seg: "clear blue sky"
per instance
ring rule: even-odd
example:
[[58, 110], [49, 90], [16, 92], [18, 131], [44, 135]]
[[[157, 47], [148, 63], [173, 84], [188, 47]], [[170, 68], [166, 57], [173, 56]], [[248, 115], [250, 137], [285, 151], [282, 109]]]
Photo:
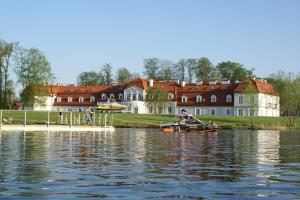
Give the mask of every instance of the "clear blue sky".
[[181, 58], [198, 57], [207, 57], [215, 64], [221, 61], [229, 60], [239, 62], [245, 66], [256, 68], [255, 73], [259, 76], [265, 76], [281, 69], [295, 73], [300, 71], [300, 0], [235, 0], [209, 0], [205, 1], [179, 0], [109, 0], [105, 1], [93, 0], [0, 0], [0, 38], [10, 41], [19, 41], [21, 45], [27, 48], [36, 47], [42, 50], [48, 58], [58, 79], [58, 82], [69, 83], [75, 83], [77, 75], [84, 71], [97, 70], [105, 63], [111, 63], [115, 70], [121, 67], [127, 67], [133, 72], [142, 73], [143, 59], [151, 57], [165, 58], [175, 62]]

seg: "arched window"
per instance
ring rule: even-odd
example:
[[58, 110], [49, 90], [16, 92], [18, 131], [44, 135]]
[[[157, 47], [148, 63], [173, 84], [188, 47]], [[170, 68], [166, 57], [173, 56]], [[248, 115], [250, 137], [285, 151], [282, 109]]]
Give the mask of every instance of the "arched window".
[[231, 95], [227, 95], [226, 98], [226, 102], [232, 102], [232, 96]]
[[110, 99], [114, 99], [114, 94], [112, 92], [110, 95]]
[[182, 96], [181, 101], [182, 102], [187, 102], [187, 97], [186, 96]]
[[196, 102], [202, 102], [202, 97], [203, 96], [200, 95], [196, 96]]
[[57, 97], [56, 100], [56, 102], [61, 102], [61, 97]]
[[217, 100], [217, 99], [216, 95], [211, 95], [211, 102], [216, 102]]
[[119, 93], [119, 100], [123, 100], [123, 94], [121, 93]]
[[94, 102], [95, 101], [95, 97], [93, 96], [90, 97], [90, 102]]
[[72, 97], [68, 97], [68, 102], [72, 102]]
[[104, 92], [101, 97], [102, 100], [106, 100], [106, 94]]
[[84, 98], [83, 97], [79, 97], [79, 102], [81, 102], [81, 104], [84, 100]]
[[168, 95], [168, 99], [171, 100], [175, 97], [174, 96], [173, 93], [169, 93]]

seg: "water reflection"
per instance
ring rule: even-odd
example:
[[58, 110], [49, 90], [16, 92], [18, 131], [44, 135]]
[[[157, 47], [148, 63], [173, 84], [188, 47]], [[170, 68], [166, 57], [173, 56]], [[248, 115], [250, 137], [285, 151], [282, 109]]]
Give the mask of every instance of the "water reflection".
[[187, 133], [163, 134], [156, 130], [147, 129], [118, 129], [114, 132], [60, 132], [52, 133], [46, 132], [34, 133], [4, 132], [0, 133], [0, 197], [16, 197], [71, 198], [106, 198], [113, 199], [126, 198], [130, 199], [151, 198], [229, 198], [258, 197], [295, 198], [300, 197], [300, 150], [299, 145], [300, 137], [299, 133], [272, 131], [232, 131], [226, 130], [208, 134]]

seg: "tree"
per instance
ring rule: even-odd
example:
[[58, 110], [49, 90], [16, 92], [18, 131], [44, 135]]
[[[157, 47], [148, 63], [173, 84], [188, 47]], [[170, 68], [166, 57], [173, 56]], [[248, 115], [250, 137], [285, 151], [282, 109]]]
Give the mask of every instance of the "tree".
[[132, 79], [132, 75], [128, 69], [126, 68], [120, 68], [117, 73], [117, 81], [120, 82], [126, 82]]
[[[0, 40], [0, 84], [0, 96], [1, 106], [5, 107], [3, 108], [8, 108], [8, 85], [9, 77], [8, 73], [11, 59], [15, 51], [18, 44], [16, 43], [10, 42], [10, 43], [3, 40]], [[4, 96], [2, 95], [3, 89], [2, 90], [3, 82], [3, 77], [4, 79]], [[2, 102], [3, 99], [3, 104]]]
[[156, 80], [158, 77], [159, 63], [159, 59], [157, 58], [147, 58], [149, 59], [144, 59], [144, 74], [147, 78], [154, 79]]
[[77, 84], [83, 86], [88, 85], [92, 86], [94, 85], [98, 85], [99, 83], [99, 78], [100, 78], [98, 74], [94, 71], [89, 71], [91, 72], [83, 72], [80, 74], [79, 75], [77, 79]]
[[171, 61], [167, 60], [160, 60], [159, 63], [159, 71], [157, 76], [157, 80], [168, 81], [172, 79], [173, 73], [173, 63]]
[[160, 87], [151, 87], [147, 92], [146, 96], [145, 101], [148, 106], [153, 106], [154, 114], [158, 113], [157, 112], [157, 108], [160, 107], [165, 107], [165, 106], [170, 100], [168, 98], [168, 92], [164, 90]]
[[[258, 105], [256, 100], [254, 99], [258, 99], [258, 93], [258, 92], [254, 86], [251, 82], [251, 80], [250, 80], [246, 82], [244, 92], [243, 92], [245, 95], [245, 100], [248, 106], [249, 106], [249, 110], [248, 112], [250, 116], [251, 125], [251, 129], [254, 129], [253, 117], [257, 111], [257, 109]], [[257, 98], [255, 98], [256, 96]]]
[[45, 55], [38, 49], [35, 48], [27, 49], [20, 48], [16, 57], [16, 64], [15, 71], [17, 75], [18, 81], [22, 85], [23, 89], [21, 96], [21, 102], [25, 105], [31, 105], [35, 104], [37, 105], [44, 106], [45, 102], [44, 99], [39, 99], [34, 96], [37, 94], [48, 93], [48, 88], [43, 86], [54, 81], [55, 78], [53, 73], [51, 72], [51, 68], [50, 64], [47, 60]]
[[50, 64], [47, 60], [46, 56], [38, 49], [35, 48], [27, 49], [20, 48], [18, 51], [18, 55], [17, 55], [15, 71], [17, 75], [18, 81], [22, 85], [23, 89], [27, 86], [35, 84], [47, 84], [52, 82], [56, 79], [55, 78], [54, 74], [52, 73]]
[[224, 62], [222, 62], [217, 65], [216, 67], [218, 71], [220, 71], [224, 80], [229, 80], [233, 82], [239, 80], [244, 80], [253, 77], [253, 69], [247, 69], [242, 65], [239, 63], [228, 61]]
[[203, 57], [201, 58], [200, 58], [197, 65], [196, 70], [197, 79], [200, 81], [205, 81], [203, 82], [211, 80], [210, 75], [213, 69], [213, 65], [208, 58], [204, 57]]
[[189, 82], [192, 82], [195, 76], [195, 72], [197, 65], [198, 60], [193, 58], [189, 58], [191, 59], [187, 59], [186, 62], [187, 71], [188, 79]]
[[107, 64], [104, 64], [100, 70], [99, 76], [100, 78], [100, 85], [110, 85], [112, 82], [113, 81], [112, 76], [112, 67], [110, 63], [105, 63]]
[[175, 67], [176, 71], [175, 73], [178, 80], [185, 81], [186, 77], [185, 79], [185, 71], [187, 66], [187, 62], [186, 59], [182, 59], [177, 63], [176, 63]]

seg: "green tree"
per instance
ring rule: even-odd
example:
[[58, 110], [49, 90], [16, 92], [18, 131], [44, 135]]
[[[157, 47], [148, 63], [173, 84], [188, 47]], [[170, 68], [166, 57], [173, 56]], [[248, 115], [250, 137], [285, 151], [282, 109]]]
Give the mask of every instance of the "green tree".
[[173, 71], [173, 63], [171, 61], [167, 60], [160, 60], [159, 65], [159, 71], [157, 76], [157, 80], [168, 81], [172, 79]]
[[113, 77], [112, 72], [112, 67], [110, 63], [105, 63], [107, 64], [104, 64], [100, 70], [99, 74], [100, 80], [100, 85], [109, 85], [111, 84], [113, 80], [112, 77]]
[[159, 59], [157, 58], [147, 58], [149, 59], [144, 59], [144, 75], [148, 78], [155, 79], [155, 81], [158, 77], [159, 63]]
[[[7, 108], [9, 107], [8, 102], [8, 90], [9, 90], [8, 86], [9, 76], [8, 71], [9, 73], [9, 68], [11, 65], [11, 59], [15, 51], [18, 44], [16, 43], [11, 42], [7, 42], [3, 40], [0, 40], [0, 84], [0, 95], [1, 107]], [[3, 78], [4, 80], [4, 96], [2, 95], [3, 89]], [[3, 99], [3, 103], [2, 101]]]
[[83, 72], [80, 74], [79, 75], [77, 79], [77, 84], [82, 86], [89, 85], [89, 86], [98, 85], [100, 80], [99, 80], [100, 78], [98, 74], [94, 71], [89, 71], [91, 72]]
[[195, 72], [197, 65], [198, 60], [193, 58], [190, 58], [186, 60], [187, 74], [189, 83], [190, 82], [192, 82], [195, 76]]
[[120, 82], [126, 82], [132, 79], [132, 75], [128, 69], [126, 68], [120, 68], [117, 73], [117, 81]]
[[249, 108], [248, 113], [250, 115], [251, 129], [254, 129], [253, 117], [257, 111], [258, 107], [257, 101], [258, 99], [258, 92], [254, 86], [251, 82], [251, 80], [250, 80], [246, 82], [244, 92], [246, 104], [247, 104]]
[[228, 61], [224, 62], [222, 62], [217, 65], [216, 68], [222, 74], [222, 78], [225, 80], [229, 80], [233, 82], [239, 80], [245, 80], [249, 78], [253, 77], [253, 69], [247, 69], [242, 65], [239, 63]]
[[164, 90], [160, 87], [151, 87], [147, 92], [146, 96], [145, 101], [148, 106], [152, 106], [155, 114], [157, 113], [157, 108], [159, 107], [163, 107], [163, 109], [170, 100], [168, 98], [168, 92]]
[[47, 84], [53, 82], [55, 79], [55, 77], [51, 70], [51, 66], [46, 57], [40, 50], [35, 48], [27, 49], [20, 48], [18, 51], [18, 55], [17, 55], [15, 71], [17, 75], [18, 81], [22, 85], [23, 89], [28, 86], [30, 85], [37, 84]]
[[46, 85], [54, 81], [55, 78], [53, 73], [51, 71], [51, 67], [44, 54], [40, 50], [35, 48], [27, 49], [20, 48], [16, 57], [16, 62], [15, 71], [17, 75], [18, 81], [22, 85], [23, 89], [21, 96], [21, 102], [25, 105], [32, 105], [36, 104], [42, 106], [45, 104], [45, 99], [41, 98], [41, 100], [34, 95], [39, 95], [44, 93], [48, 93], [48, 87], [42, 87], [42, 85]]
[[203, 57], [199, 59], [196, 69], [196, 75], [198, 80], [201, 81], [205, 81], [203, 82], [211, 80], [210, 76], [213, 69], [213, 65], [208, 58], [204, 57]]
[[187, 62], [186, 59], [182, 59], [177, 63], [176, 63], [175, 67], [176, 71], [175, 73], [176, 77], [178, 80], [185, 81], [186, 79], [185, 75], [186, 75]]

